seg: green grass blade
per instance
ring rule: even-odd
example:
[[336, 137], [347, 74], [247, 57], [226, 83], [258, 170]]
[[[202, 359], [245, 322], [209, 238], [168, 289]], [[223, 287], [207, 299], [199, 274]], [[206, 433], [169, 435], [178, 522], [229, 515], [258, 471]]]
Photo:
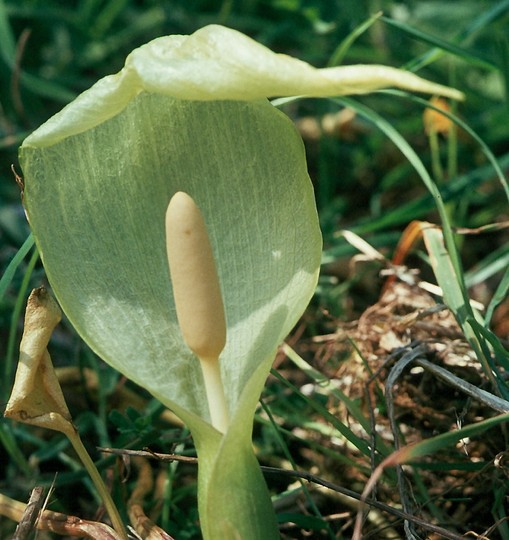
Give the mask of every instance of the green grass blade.
[[491, 382], [494, 388], [499, 388], [499, 383], [493, 372], [489, 347], [484, 339], [480, 339], [478, 334], [473, 329], [471, 321], [477, 319], [470, 304], [466, 305], [464, 295], [459, 283], [449, 254], [444, 245], [442, 233], [438, 228], [429, 227], [423, 230], [423, 236], [427, 250], [429, 254], [432, 267], [438, 283], [442, 290], [445, 303], [449, 307], [459, 323], [466, 338], [475, 352], [481, 364], [486, 375]]
[[34, 267], [39, 257], [39, 252], [35, 249], [28, 263], [18, 294], [12, 314], [6, 353], [3, 376], [4, 395], [8, 395], [12, 381], [14, 362], [14, 356], [18, 322], [27, 296], [27, 291]]
[[459, 34], [461, 40], [467, 39], [484, 28], [495, 21], [507, 11], [509, 10], [509, 0], [502, 0], [491, 7], [479, 12], [478, 16]]
[[[277, 440], [286, 458], [295, 472], [299, 469], [286, 443], [279, 430], [279, 427], [274, 418], [269, 407], [260, 398], [260, 403], [262, 408], [267, 415], [272, 426]], [[304, 481], [299, 480], [303, 492], [307, 501], [307, 503], [315, 515], [315, 519], [319, 519], [322, 525], [321, 528], [327, 529], [330, 538], [334, 540], [334, 535], [327, 522], [323, 518], [310, 493]]]
[[[505, 244], [489, 253], [484, 259], [480, 261], [465, 274], [465, 281], [468, 288], [470, 288], [486, 281], [497, 274], [503, 274], [509, 266], [509, 245]], [[491, 318], [484, 317], [489, 321]], [[503, 294], [502, 292], [498, 294]]]
[[[367, 434], [371, 434], [372, 430], [369, 419], [364, 416], [359, 406], [337, 387], [326, 377], [320, 372], [314, 368], [307, 362], [294, 350], [290, 346], [285, 343], [283, 346], [283, 350], [289, 359], [324, 391], [331, 396], [343, 403], [353, 418], [360, 424]], [[377, 438], [377, 448], [382, 454], [387, 455], [390, 451], [380, 438]]]
[[77, 93], [55, 82], [48, 80], [42, 78], [26, 72], [22, 72], [20, 78], [21, 81], [25, 87], [35, 94], [44, 97], [52, 99], [61, 103], [66, 104], [74, 99], [77, 95]]
[[32, 234], [29, 235], [21, 247], [11, 261], [7, 267], [4, 273], [0, 279], [0, 300], [2, 299], [13, 278], [18, 267], [21, 263], [34, 244], [34, 240]]
[[26, 459], [23, 452], [17, 444], [16, 438], [12, 432], [11, 426], [4, 418], [0, 418], [0, 443], [8, 454], [13, 463], [15, 463], [27, 478], [31, 478], [34, 473], [29, 463]]
[[496, 308], [509, 294], [509, 265], [508, 265], [502, 278], [487, 308], [485, 318], [485, 326], [488, 327], [491, 322], [494, 312]]
[[0, 54], [4, 59], [7, 62], [15, 56], [15, 51], [16, 47], [14, 35], [11, 29], [6, 5], [4, 0], [0, 0]]
[[461, 59], [465, 60], [468, 64], [480, 67], [484, 69], [495, 70], [499, 67], [490, 59], [476, 52], [465, 49], [455, 45], [450, 42], [399, 21], [385, 17], [381, 17], [380, 20], [393, 27], [422, 42], [426, 43], [433, 46], [440, 51], [445, 51]]
[[[365, 475], [369, 475], [370, 469], [366, 465], [358, 460], [345, 455], [337, 451], [337, 449], [329, 448], [310, 438], [304, 438], [296, 434], [293, 429], [289, 429], [279, 426], [278, 428], [281, 434], [287, 439], [291, 439], [296, 442], [299, 446], [306, 446], [318, 454], [322, 455], [343, 466], [357, 468]], [[298, 426], [323, 435], [323, 428], [324, 424], [316, 422], [307, 421], [304, 423], [300, 422]], [[257, 423], [266, 426], [272, 426], [269, 420], [257, 413], [255, 417]], [[330, 431], [326, 436], [331, 437]]]
[[[477, 320], [469, 318], [467, 321], [480, 340], [484, 340], [489, 343], [498, 362], [506, 371], [509, 371], [509, 352], [502, 344], [497, 336], [490, 330], [483, 325]], [[509, 389], [502, 376], [499, 377], [500, 385], [500, 389], [506, 400], [509, 399]], [[495, 365], [491, 367], [498, 373]]]
[[[480, 13], [478, 17], [459, 34], [456, 39], [460, 43], [468, 39], [473, 35], [493, 22], [503, 14], [509, 7], [509, 0], [503, 0], [494, 6]], [[418, 71], [423, 67], [432, 63], [443, 57], [446, 52], [440, 48], [434, 47], [428, 51], [407, 64], [406, 68], [412, 71]]]
[[271, 374], [303, 399], [311, 407], [315, 410], [326, 420], [331, 423], [338, 432], [349, 441], [365, 455], [370, 457], [370, 451], [368, 443], [356, 435], [344, 424], [328, 411], [327, 409], [317, 402], [301, 393], [294, 385], [276, 371], [275, 369], [271, 370]]
[[353, 43], [377, 21], [381, 18], [383, 12], [377, 12], [359, 25], [342, 40], [331, 56], [327, 64], [328, 67], [332, 67], [340, 65]]
[[491, 428], [509, 421], [509, 413], [505, 413], [464, 427], [458, 430], [448, 432], [420, 442], [414, 445], [404, 447], [387, 458], [386, 465], [393, 465], [406, 463], [414, 459], [434, 453], [444, 448], [452, 446], [461, 439], [478, 435]]

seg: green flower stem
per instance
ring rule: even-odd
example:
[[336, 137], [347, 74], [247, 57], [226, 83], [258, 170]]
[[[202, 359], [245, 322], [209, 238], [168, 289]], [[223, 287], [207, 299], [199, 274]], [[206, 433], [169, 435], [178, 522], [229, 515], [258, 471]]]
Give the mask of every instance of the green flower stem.
[[127, 533], [124, 524], [108, 490], [105, 485], [102, 478], [97, 469], [93, 461], [85, 448], [77, 431], [73, 428], [65, 431], [66, 434], [92, 480], [101, 498], [112, 523], [113, 528], [118, 534], [120, 539], [127, 540]]
[[198, 498], [200, 521], [203, 537], [209, 540], [276, 540], [280, 538], [276, 518], [268, 488], [253, 450], [249, 430], [244, 429], [247, 419], [243, 426], [237, 421], [233, 420], [227, 433], [223, 437], [216, 433], [204, 437], [202, 433], [194, 435], [198, 454], [199, 477], [199, 487]]

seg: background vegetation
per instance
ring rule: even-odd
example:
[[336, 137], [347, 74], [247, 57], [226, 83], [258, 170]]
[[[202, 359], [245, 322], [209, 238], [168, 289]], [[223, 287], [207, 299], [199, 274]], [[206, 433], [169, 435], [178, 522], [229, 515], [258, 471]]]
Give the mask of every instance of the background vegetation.
[[[506, 94], [509, 75], [509, 0], [410, 1], [378, 0], [144, 0], [0, 0], [0, 271], [0, 402], [6, 404], [13, 380], [27, 292], [45, 283], [44, 270], [26, 240], [29, 232], [11, 166], [16, 167], [17, 148], [26, 135], [102, 76], [119, 70], [130, 50], [162, 34], [188, 34], [209, 23], [223, 24], [245, 32], [276, 51], [292, 54], [317, 66], [359, 63], [381, 63], [410, 69], [434, 81], [454, 86], [466, 93], [466, 102], [449, 105], [461, 124], [439, 126], [436, 117], [423, 120], [425, 101], [402, 93], [384, 92], [348, 100], [303, 100], [283, 107], [304, 135], [326, 245], [317, 297], [279, 355], [256, 418], [255, 442], [262, 465], [302, 471], [335, 485], [329, 490], [281, 472], [267, 474], [285, 538], [351, 538], [359, 504], [340, 490], [362, 493], [376, 465], [396, 447], [471, 428], [441, 445], [424, 447], [433, 454], [419, 457], [403, 469], [387, 468], [378, 482], [376, 497], [381, 503], [406, 512], [406, 520], [380, 504], [364, 517], [364, 538], [459, 538], [471, 531], [485, 539], [509, 538], [508, 505], [507, 431], [503, 423], [479, 435], [481, 425], [501, 412], [479, 399], [478, 387], [507, 400], [509, 305], [507, 299], [509, 250], [507, 185], [493, 167], [495, 158], [502, 172], [509, 164], [509, 105]], [[55, 334], [50, 352], [59, 372], [75, 421], [94, 460], [98, 462], [123, 514], [140, 473], [127, 457], [123, 460], [97, 452], [97, 447], [144, 449], [193, 457], [193, 445], [186, 430], [168, 417], [154, 400], [99, 361], [64, 320]], [[89, 519], [101, 519], [99, 499], [64, 437], [1, 419], [0, 424], [0, 493], [26, 503], [33, 485], [54, 486], [48, 508]], [[453, 279], [466, 283], [470, 297], [484, 305], [482, 331], [477, 328], [486, 365], [474, 353], [462, 314], [434, 310], [435, 300], [416, 282], [437, 282], [430, 266], [434, 257], [419, 243], [410, 251], [411, 231], [403, 232], [414, 219], [444, 224], [419, 168], [422, 163], [440, 189], [445, 205], [446, 227], [452, 225], [463, 268]], [[142, 474], [155, 477], [157, 486], [145, 497], [145, 509], [165, 531], [180, 540], [199, 538], [195, 493], [195, 464], [155, 462]], [[428, 359], [457, 378], [443, 381], [424, 364], [409, 363]], [[0, 515], [0, 538], [9, 538], [16, 525]], [[461, 381], [474, 384], [469, 397], [461, 387]]]

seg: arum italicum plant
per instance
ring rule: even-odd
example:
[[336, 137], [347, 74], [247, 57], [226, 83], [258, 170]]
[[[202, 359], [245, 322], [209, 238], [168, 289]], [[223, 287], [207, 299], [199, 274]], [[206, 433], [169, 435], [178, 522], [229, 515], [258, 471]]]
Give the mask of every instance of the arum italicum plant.
[[[423, 80], [413, 74], [382, 66], [358, 66], [318, 69], [296, 59], [274, 53], [240, 33], [220, 26], [208, 26], [189, 36], [161, 37], [131, 52], [122, 71], [102, 79], [28, 137], [19, 150], [24, 177], [27, 214], [52, 288], [66, 315], [84, 340], [100, 357], [146, 389], [177, 413], [191, 429], [197, 449], [200, 522], [204, 539], [269, 539], [279, 537], [270, 497], [250, 444], [254, 411], [277, 348], [303, 312], [315, 289], [321, 256], [321, 235], [302, 142], [290, 120], [266, 99], [275, 96], [321, 96], [363, 93], [388, 86], [461, 98], [461, 93]], [[198, 245], [186, 245], [186, 235], [176, 231], [187, 220]], [[192, 341], [200, 334], [214, 341], [209, 345]], [[174, 288], [168, 274], [167, 242]], [[195, 252], [210, 250], [204, 259]]]

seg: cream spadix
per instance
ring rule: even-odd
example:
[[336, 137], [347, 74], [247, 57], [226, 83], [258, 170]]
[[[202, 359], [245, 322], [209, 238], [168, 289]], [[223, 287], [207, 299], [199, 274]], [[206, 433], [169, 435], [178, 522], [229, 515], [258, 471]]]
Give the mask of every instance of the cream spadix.
[[167, 252], [174, 297], [179, 325], [185, 342], [200, 360], [212, 424], [215, 428], [224, 433], [228, 426], [228, 415], [220, 371], [219, 357], [226, 343], [226, 326], [223, 301], [216, 267], [204, 219], [197, 205], [189, 195], [183, 192], [177, 192], [171, 199], [166, 212], [166, 232]]

